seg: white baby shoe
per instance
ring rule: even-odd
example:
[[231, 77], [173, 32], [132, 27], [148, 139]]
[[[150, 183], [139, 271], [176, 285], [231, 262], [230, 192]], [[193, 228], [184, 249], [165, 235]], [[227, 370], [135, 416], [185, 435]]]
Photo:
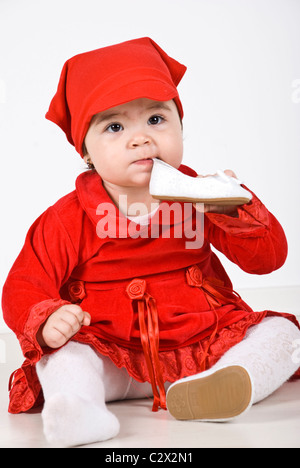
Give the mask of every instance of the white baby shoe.
[[242, 366], [234, 365], [217, 369], [213, 368], [196, 375], [179, 380], [170, 386], [167, 393], [167, 407], [171, 415], [178, 420], [193, 420], [217, 422], [223, 422], [228, 421], [242, 414], [252, 406], [253, 400], [252, 380], [248, 371]]
[[216, 175], [204, 177], [193, 177], [186, 175], [156, 157], [153, 161], [153, 166], [150, 183], [150, 193], [152, 197], [161, 200], [169, 200], [220, 205], [242, 205], [250, 202], [252, 198], [252, 194], [241, 186], [241, 181], [235, 178], [227, 176], [224, 172], [218, 171]]

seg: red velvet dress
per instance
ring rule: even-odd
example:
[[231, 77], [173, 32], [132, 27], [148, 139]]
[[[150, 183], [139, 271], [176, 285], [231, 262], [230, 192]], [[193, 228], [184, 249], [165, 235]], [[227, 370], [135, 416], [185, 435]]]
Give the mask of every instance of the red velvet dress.
[[[279, 315], [291, 320], [299, 326], [294, 316], [269, 311], [255, 312], [233, 291], [231, 282], [215, 253], [211, 249], [211, 244], [246, 272], [254, 274], [267, 274], [282, 266], [287, 256], [287, 243], [282, 227], [254, 194], [252, 202], [238, 209], [239, 218], [210, 213], [205, 215], [203, 246], [197, 249], [186, 249], [185, 231], [178, 237], [176, 220], [165, 226], [160, 213], [169, 202], [163, 202], [150, 223], [156, 226], [157, 236], [150, 237], [151, 226], [140, 226], [139, 236], [129, 235], [130, 221], [117, 210], [102, 185], [99, 175], [94, 172], [85, 172], [77, 178], [76, 189], [44, 212], [30, 228], [23, 248], [12, 268], [3, 289], [2, 304], [5, 321], [18, 337], [25, 359], [23, 366], [11, 376], [9, 412], [14, 413], [24, 412], [42, 403], [43, 397], [35, 366], [44, 354], [56, 351], [49, 348], [41, 348], [36, 339], [38, 329], [52, 313], [64, 304], [76, 303], [91, 314], [92, 319], [90, 327], [83, 327], [72, 339], [92, 346], [100, 353], [107, 356], [119, 367], [124, 367], [135, 380], [151, 382], [154, 393], [154, 411], [160, 406], [165, 408], [164, 381], [172, 382], [211, 367], [230, 348], [242, 340], [249, 327], [260, 322], [266, 315]], [[182, 165], [181, 171], [196, 176], [194, 171]], [[195, 228], [195, 209], [189, 221]], [[110, 227], [117, 224], [117, 232]], [[105, 213], [98, 206], [107, 208]], [[182, 224], [189, 222], [183, 217]]]

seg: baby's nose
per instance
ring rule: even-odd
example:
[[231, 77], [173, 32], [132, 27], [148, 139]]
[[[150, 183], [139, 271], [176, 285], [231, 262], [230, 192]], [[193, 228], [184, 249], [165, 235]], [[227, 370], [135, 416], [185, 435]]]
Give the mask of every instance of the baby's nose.
[[146, 145], [151, 143], [151, 139], [150, 136], [145, 133], [138, 133], [134, 135], [133, 135], [131, 139], [130, 140], [129, 145], [132, 149], [133, 148]]

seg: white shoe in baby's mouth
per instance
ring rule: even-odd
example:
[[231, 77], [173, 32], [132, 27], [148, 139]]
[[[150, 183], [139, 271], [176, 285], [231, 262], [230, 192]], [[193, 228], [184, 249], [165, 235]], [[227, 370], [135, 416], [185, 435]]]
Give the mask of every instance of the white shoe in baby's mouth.
[[252, 198], [252, 194], [241, 186], [241, 181], [235, 178], [227, 176], [224, 172], [218, 171], [216, 175], [204, 177], [192, 177], [182, 173], [173, 167], [159, 159], [155, 158], [152, 171], [149, 190], [152, 197], [162, 200], [168, 200], [209, 204], [218, 205], [242, 205], [250, 202]]

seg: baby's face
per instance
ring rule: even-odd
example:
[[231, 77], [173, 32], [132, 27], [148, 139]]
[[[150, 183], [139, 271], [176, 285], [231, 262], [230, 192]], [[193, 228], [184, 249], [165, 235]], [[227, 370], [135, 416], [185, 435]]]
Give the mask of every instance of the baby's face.
[[182, 127], [176, 105], [173, 100], [165, 102], [160, 102], [142, 98], [110, 109], [94, 116], [91, 123], [85, 139], [87, 154], [84, 159], [89, 160], [94, 164], [96, 170], [101, 177], [105, 186], [105, 182], [122, 187], [145, 187], [149, 185], [153, 163], [152, 158], [159, 158], [176, 168], [180, 166], [183, 154]]

